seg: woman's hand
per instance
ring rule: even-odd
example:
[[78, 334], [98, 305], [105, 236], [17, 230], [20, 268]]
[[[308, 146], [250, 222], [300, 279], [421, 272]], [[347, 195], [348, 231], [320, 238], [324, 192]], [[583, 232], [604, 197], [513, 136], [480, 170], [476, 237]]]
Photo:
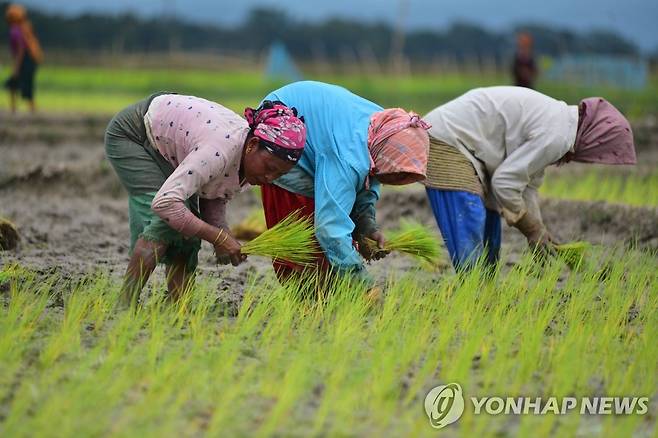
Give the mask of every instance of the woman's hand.
[[528, 213], [526, 213], [515, 225], [525, 236], [531, 249], [542, 256], [555, 255], [555, 241], [539, 218], [535, 217]]
[[219, 229], [221, 230], [217, 237], [213, 243], [214, 248], [218, 263], [227, 264], [230, 262], [233, 266], [237, 266], [246, 260], [247, 256], [241, 253], [241, 244], [225, 229]]
[[537, 253], [542, 256], [554, 256], [557, 254], [555, 249], [555, 245], [554, 241], [546, 229], [544, 229], [544, 233], [530, 237], [528, 237], [528, 243], [531, 249], [532, 249]]
[[555, 247], [557, 243], [545, 227], [540, 227], [542, 228], [527, 236], [528, 244], [535, 253], [541, 257], [556, 256], [557, 254]]
[[226, 253], [222, 252], [218, 252], [217, 248], [215, 251], [216, 263], [220, 265], [227, 265], [231, 264], [231, 260], [230, 256]]
[[358, 249], [361, 255], [368, 261], [373, 260], [378, 260], [383, 258], [388, 255], [391, 251], [385, 250], [385, 245], [386, 241], [383, 235], [380, 231], [375, 231], [366, 237], [376, 242], [377, 247], [373, 248], [368, 244], [364, 238], [358, 240]]

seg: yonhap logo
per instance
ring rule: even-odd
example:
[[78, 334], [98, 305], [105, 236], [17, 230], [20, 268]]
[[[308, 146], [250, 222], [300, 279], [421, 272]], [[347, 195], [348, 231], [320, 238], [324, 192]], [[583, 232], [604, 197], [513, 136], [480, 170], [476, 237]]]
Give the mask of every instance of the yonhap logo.
[[438, 386], [429, 391], [425, 399], [424, 406], [432, 427], [439, 429], [457, 421], [462, 416], [464, 409], [464, 400], [461, 386], [456, 383], [448, 383], [450, 384]]
[[440, 429], [459, 420], [463, 414], [469, 399], [471, 404], [469, 412], [475, 415], [565, 415], [573, 412], [582, 415], [644, 415], [648, 413], [650, 401], [649, 397], [627, 396], [566, 397], [508, 396], [485, 396], [464, 398], [462, 387], [457, 383], [450, 383], [432, 388], [426, 396], [424, 402], [425, 411], [433, 428]]

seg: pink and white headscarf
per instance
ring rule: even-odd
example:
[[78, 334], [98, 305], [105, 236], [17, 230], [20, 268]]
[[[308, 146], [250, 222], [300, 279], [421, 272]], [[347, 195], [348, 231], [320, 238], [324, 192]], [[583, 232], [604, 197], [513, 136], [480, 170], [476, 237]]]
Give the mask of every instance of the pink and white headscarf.
[[262, 140], [261, 144], [271, 153], [284, 160], [296, 163], [301, 157], [306, 139], [306, 128], [302, 117], [297, 117], [297, 112], [295, 108], [290, 108], [280, 102], [264, 101], [258, 109], [246, 108], [244, 114], [253, 135]]
[[410, 173], [420, 175], [425, 179], [429, 150], [429, 137], [427, 130], [431, 127], [414, 112], [408, 112], [400, 108], [392, 108], [375, 113], [371, 117], [368, 133], [368, 147], [371, 157], [371, 174]]

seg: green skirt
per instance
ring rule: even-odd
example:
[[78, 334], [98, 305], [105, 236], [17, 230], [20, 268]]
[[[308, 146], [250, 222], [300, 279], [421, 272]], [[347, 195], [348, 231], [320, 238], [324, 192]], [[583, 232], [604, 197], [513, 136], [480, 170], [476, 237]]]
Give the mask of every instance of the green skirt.
[[[131, 238], [130, 247], [131, 255], [138, 238], [167, 244], [167, 250], [159, 262], [169, 264], [182, 257], [187, 258], [187, 269], [190, 273], [196, 268], [198, 261], [198, 252], [201, 246], [200, 238], [187, 238], [172, 228], [151, 210], [151, 204], [157, 192], [174, 170], [173, 166], [149, 143], [143, 118], [153, 98], [165, 93], [159, 93], [126, 108], [114, 116], [108, 125], [105, 135], [105, 148], [107, 157], [129, 195], [129, 219]], [[199, 216], [198, 198], [194, 196], [186, 201], [186, 205], [195, 215]]]

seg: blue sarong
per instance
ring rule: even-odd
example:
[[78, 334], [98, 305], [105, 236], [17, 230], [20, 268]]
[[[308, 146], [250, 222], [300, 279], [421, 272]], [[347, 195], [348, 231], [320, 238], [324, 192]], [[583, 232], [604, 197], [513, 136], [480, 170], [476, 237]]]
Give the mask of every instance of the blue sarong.
[[498, 212], [486, 208], [481, 197], [468, 192], [434, 189], [426, 188], [429, 201], [454, 267], [458, 271], [471, 269], [482, 257], [484, 265], [494, 265], [498, 261], [501, 243], [501, 220]]

